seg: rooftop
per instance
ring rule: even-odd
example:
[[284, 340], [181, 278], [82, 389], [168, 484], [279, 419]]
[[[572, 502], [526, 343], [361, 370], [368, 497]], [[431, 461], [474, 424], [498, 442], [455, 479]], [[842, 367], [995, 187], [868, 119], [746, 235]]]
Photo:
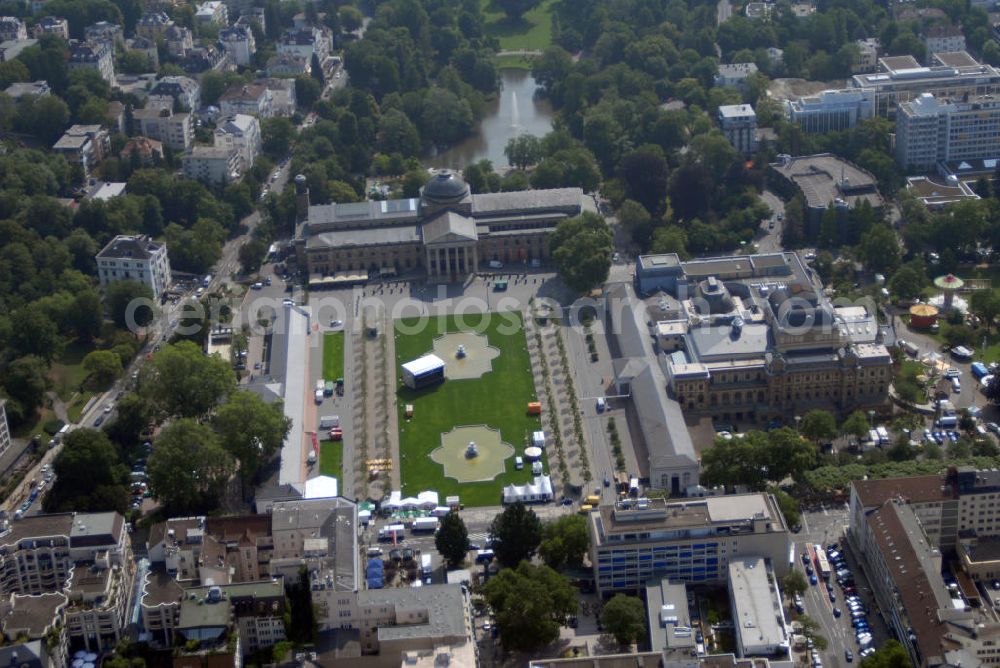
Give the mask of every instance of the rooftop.
[[753, 106], [749, 104], [740, 104], [736, 105], [721, 105], [718, 109], [720, 118], [738, 118], [755, 117], [755, 112]]
[[161, 244], [144, 235], [118, 235], [103, 248], [96, 256], [100, 259], [121, 259], [125, 258], [136, 259], [149, 259], [162, 248]]
[[690, 620], [686, 586], [682, 584], [671, 584], [667, 578], [651, 580], [646, 586], [647, 623], [651, 648], [656, 651], [671, 648], [693, 648], [696, 643]]
[[426, 613], [425, 622], [402, 625], [389, 625], [378, 627], [379, 642], [397, 640], [431, 639], [439, 643], [471, 636], [471, 629], [467, 624], [467, 606], [461, 585], [438, 585], [429, 585], [417, 588], [407, 587], [376, 590], [366, 590], [358, 593], [359, 605], [386, 605], [395, 607], [398, 617], [401, 611], [422, 611]]
[[948, 500], [955, 498], [955, 494], [946, 483], [945, 478], [939, 475], [916, 476], [852, 481], [852, 486], [864, 507], [869, 508], [881, 505], [893, 498], [901, 498], [911, 503], [922, 503]]
[[745, 647], [763, 646], [768, 647], [777, 647], [787, 642], [786, 630], [784, 626], [780, 600], [777, 595], [777, 590], [772, 588], [766, 563], [762, 557], [742, 557], [729, 563], [729, 585], [734, 603], [733, 619]]
[[58, 609], [68, 603], [67, 595], [60, 592], [51, 592], [38, 595], [12, 595], [9, 600], [13, 604], [8, 613], [0, 619], [0, 623], [6, 636], [13, 638], [25, 633], [30, 638], [38, 638], [44, 635], [56, 619]]
[[883, 201], [878, 191], [876, 179], [872, 174], [850, 162], [828, 153], [800, 157], [779, 156], [779, 161], [770, 165], [772, 170], [792, 182], [802, 191], [810, 208], [825, 208], [839, 198], [853, 206], [867, 200], [874, 208], [882, 207]]
[[679, 501], [670, 501], [662, 499], [649, 499], [646, 508], [628, 508], [605, 505], [600, 506], [597, 513], [591, 513], [592, 521], [600, 521], [602, 530], [598, 535], [602, 537], [619, 534], [634, 534], [639, 530], [664, 531], [714, 527], [751, 527], [754, 520], [761, 520], [779, 525], [774, 530], [784, 530], [783, 521], [770, 497], [764, 494], [744, 494]]

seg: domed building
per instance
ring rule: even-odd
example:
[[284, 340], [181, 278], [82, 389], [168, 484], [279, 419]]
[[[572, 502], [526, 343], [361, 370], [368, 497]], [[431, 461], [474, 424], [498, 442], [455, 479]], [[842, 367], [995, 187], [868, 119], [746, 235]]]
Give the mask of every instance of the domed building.
[[488, 263], [525, 266], [539, 264], [549, 258], [548, 238], [560, 221], [581, 214], [585, 203], [584, 192], [578, 188], [518, 191], [505, 193], [471, 194], [468, 184], [456, 173], [445, 170], [433, 174], [416, 198], [337, 204], [311, 205], [305, 180], [296, 179], [298, 224], [295, 238], [298, 266], [308, 268], [311, 288], [363, 282], [371, 276], [423, 272], [430, 281], [459, 281]]

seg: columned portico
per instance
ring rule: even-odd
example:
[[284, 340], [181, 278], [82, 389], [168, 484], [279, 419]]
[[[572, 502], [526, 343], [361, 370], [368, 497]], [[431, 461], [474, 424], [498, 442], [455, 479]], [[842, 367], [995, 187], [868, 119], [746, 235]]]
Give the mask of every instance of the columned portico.
[[478, 259], [475, 244], [463, 243], [430, 246], [426, 247], [427, 259], [427, 272], [429, 280], [462, 280], [467, 274], [478, 272]]

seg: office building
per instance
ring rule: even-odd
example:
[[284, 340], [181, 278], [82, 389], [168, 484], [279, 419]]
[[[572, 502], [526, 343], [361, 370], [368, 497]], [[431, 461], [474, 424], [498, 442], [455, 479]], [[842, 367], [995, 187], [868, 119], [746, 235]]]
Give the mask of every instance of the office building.
[[934, 169], [938, 162], [1000, 157], [1000, 99], [990, 95], [957, 99], [937, 98], [932, 93], [923, 93], [917, 99], [899, 104], [897, 115], [896, 138], [896, 160], [905, 171], [928, 171]]
[[718, 108], [718, 121], [723, 134], [740, 154], [748, 157], [757, 151], [757, 121], [755, 112], [752, 106], [748, 104], [723, 105]]
[[113, 56], [113, 50], [110, 45], [105, 42], [91, 43], [84, 42], [70, 45], [67, 67], [71, 70], [82, 69], [95, 69], [105, 81], [113, 86], [115, 82], [115, 74]]
[[964, 52], [952, 53], [937, 53], [932, 57], [930, 66], [921, 66], [913, 56], [887, 56], [879, 59], [879, 66], [877, 72], [852, 75], [850, 87], [870, 90], [874, 95], [875, 113], [894, 117], [898, 104], [916, 99], [923, 93], [931, 93], [937, 97], [960, 99], [965, 95], [978, 96], [997, 93], [1000, 89], [1000, 69], [980, 63]]
[[720, 64], [714, 80], [714, 85], [720, 87], [740, 87], [744, 86], [748, 77], [752, 74], [756, 73], [758, 69], [755, 63], [750, 62], [746, 63]]
[[63, 613], [69, 642], [90, 651], [100, 652], [112, 649], [126, 637], [134, 586], [135, 567], [129, 534], [122, 516], [114, 512], [101, 513], [69, 513], [31, 516], [7, 525], [0, 535], [0, 590], [6, 595], [15, 594], [13, 607], [16, 611], [19, 603], [30, 605], [29, 597], [51, 596], [53, 614]]
[[728, 588], [738, 655], [742, 657], [753, 656], [787, 657], [790, 645], [788, 630], [786, 626], [782, 601], [776, 579], [766, 559], [756, 556], [747, 556], [729, 562]]
[[490, 261], [526, 265], [549, 257], [548, 238], [560, 221], [580, 214], [586, 203], [581, 189], [573, 188], [470, 195], [469, 186], [454, 173], [443, 171], [431, 177], [418, 198], [309, 206], [305, 179], [295, 181], [302, 215], [295, 239], [299, 268], [306, 268], [317, 286], [325, 284], [325, 278], [335, 281], [343, 274], [376, 271], [395, 273], [424, 270], [432, 281], [459, 280]]
[[646, 586], [646, 597], [648, 640], [652, 651], [659, 652], [666, 650], [692, 650], [696, 647], [695, 635], [691, 625], [686, 585], [671, 583], [667, 577], [652, 579]]
[[95, 257], [101, 286], [105, 288], [113, 282], [124, 280], [138, 281], [149, 286], [156, 299], [172, 284], [171, 272], [165, 243], [155, 241], [144, 235], [118, 235], [107, 244]]
[[781, 578], [788, 572], [791, 535], [773, 496], [766, 494], [747, 494], [681, 500], [649, 499], [631, 499], [612, 505], [602, 505], [587, 515], [590, 538], [590, 559], [593, 565], [597, 591], [603, 598], [619, 592], [639, 593], [651, 578], [668, 577], [671, 583], [694, 585], [726, 583], [730, 564], [749, 556], [770, 559], [775, 577]]
[[807, 238], [814, 239], [819, 232], [821, 217], [832, 205], [837, 215], [838, 230], [842, 234], [847, 223], [850, 209], [866, 204], [879, 211], [885, 204], [878, 190], [876, 178], [868, 171], [835, 155], [827, 153], [807, 156], [794, 156], [779, 154], [777, 162], [769, 164], [767, 174], [769, 185], [788, 199], [799, 193], [804, 197], [806, 209], [805, 232]]
[[843, 89], [841, 90], [825, 90], [817, 94], [785, 101], [785, 111], [790, 121], [798, 125], [805, 133], [824, 133], [851, 129], [864, 120], [874, 115], [874, 92], [866, 89]]
[[784, 420], [816, 407], [842, 414], [885, 404], [891, 375], [891, 357], [881, 340], [874, 307], [834, 308], [796, 253], [775, 254], [699, 259], [683, 263], [673, 254], [639, 256], [635, 277], [640, 290], [650, 298], [632, 310], [642, 337], [656, 340], [670, 395], [668, 400], [678, 403], [677, 414], [706, 415], [717, 421], [755, 421]]

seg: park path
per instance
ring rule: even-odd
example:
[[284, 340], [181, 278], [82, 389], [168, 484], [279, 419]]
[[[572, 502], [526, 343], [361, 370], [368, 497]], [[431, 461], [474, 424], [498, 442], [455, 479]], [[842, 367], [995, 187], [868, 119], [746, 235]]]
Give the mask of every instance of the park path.
[[51, 407], [56, 417], [65, 424], [69, 424], [70, 422], [66, 405], [54, 391], [47, 391], [46, 396], [51, 403]]
[[544, 53], [540, 50], [520, 49], [518, 50], [502, 50], [497, 53], [497, 57], [540, 57]]

